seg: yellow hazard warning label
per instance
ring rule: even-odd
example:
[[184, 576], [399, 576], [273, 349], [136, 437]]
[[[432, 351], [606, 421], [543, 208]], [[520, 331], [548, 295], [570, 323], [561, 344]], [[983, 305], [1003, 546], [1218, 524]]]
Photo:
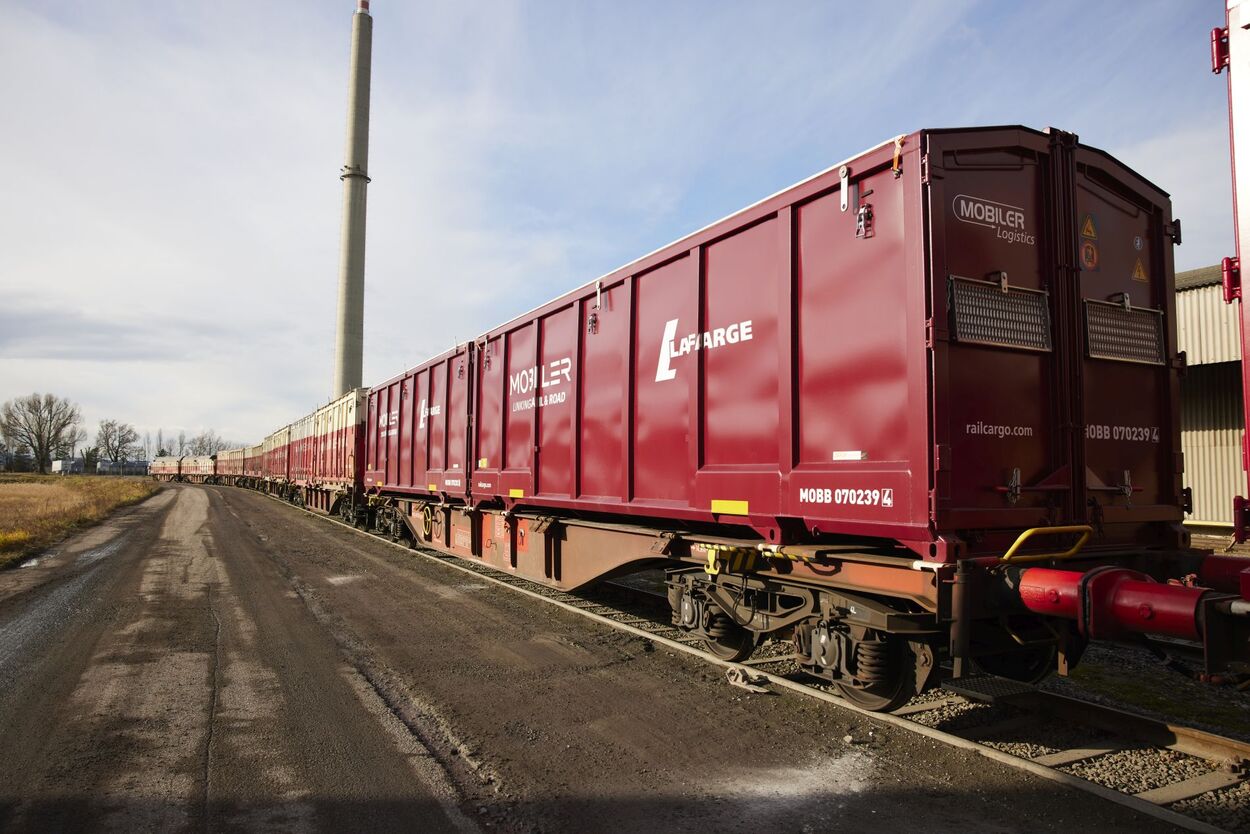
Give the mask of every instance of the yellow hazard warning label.
[[1096, 226], [1092, 215], [1086, 215], [1081, 224], [1080, 234], [1084, 238], [1092, 240], [1097, 240], [1097, 236]]
[[1132, 273], [1132, 278], [1135, 280], [1145, 282], [1149, 280], [1141, 258], [1139, 256], [1136, 260]]

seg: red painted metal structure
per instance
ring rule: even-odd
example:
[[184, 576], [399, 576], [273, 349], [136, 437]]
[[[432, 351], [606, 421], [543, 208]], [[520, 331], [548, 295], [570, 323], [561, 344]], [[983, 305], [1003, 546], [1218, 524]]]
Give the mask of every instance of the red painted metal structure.
[[[727, 658], [745, 658], [764, 635], [791, 637], [799, 662], [869, 709], [889, 709], [938, 680], [979, 669], [1021, 680], [1072, 667], [1090, 639], [1132, 640], [1197, 662], [1207, 678], [1250, 673], [1250, 584], [1236, 562], [1190, 549], [1183, 526], [1182, 469], [1172, 247], [1181, 237], [1167, 194], [1105, 153], [1080, 144], [1073, 134], [1008, 127], [922, 131], [897, 137], [522, 315], [371, 389], [326, 407], [267, 437], [253, 485], [387, 533], [566, 589], [651, 565], [667, 569], [674, 620]], [[243, 452], [245, 477], [259, 458]]]
[[154, 479], [160, 481], [173, 481], [178, 480], [180, 473], [180, 456], [159, 456], [153, 459], [149, 467], [149, 475]]
[[[921, 133], [900, 137], [544, 306], [375, 389], [371, 394], [367, 486], [482, 503], [734, 525], [778, 545], [844, 535], [900, 541], [924, 560], [947, 564], [967, 554], [999, 552], [1025, 527], [1099, 522], [1101, 547], [1145, 541], [1179, 545], [1181, 512], [1175, 344], [1170, 286], [1172, 226], [1167, 195], [1103, 153], [1077, 144], [1069, 134], [1005, 128]], [[458, 432], [472, 403], [471, 436]], [[1087, 269], [1068, 256], [1085, 247]]]
[[364, 446], [364, 420], [368, 389], [353, 390], [292, 424], [290, 447], [290, 478], [296, 500], [307, 507], [327, 513], [338, 512], [344, 499], [349, 504], [362, 490]]
[[[1250, 364], [1246, 360], [1250, 337], [1250, 320], [1245, 311], [1241, 279], [1240, 262], [1242, 253], [1250, 250], [1250, 217], [1243, 222], [1243, 212], [1250, 211], [1250, 30], [1250, 5], [1239, 0], [1228, 0], [1224, 27], [1217, 27], [1211, 31], [1211, 69], [1218, 74], [1227, 69], [1230, 147], [1233, 178], [1233, 200], [1236, 255], [1223, 260], [1222, 273], [1225, 303], [1238, 302], [1241, 334], [1243, 413], [1250, 416]], [[1243, 543], [1250, 539], [1250, 501], [1239, 495], [1234, 502], [1234, 535], [1237, 542]], [[1250, 431], [1243, 438], [1242, 461], [1244, 470], [1250, 463]]]
[[[1088, 639], [1188, 638], [1209, 675], [1246, 668], [1248, 645], [1241, 586], [1217, 558], [1189, 550], [1183, 508], [1172, 247], [1181, 237], [1167, 194], [1111, 157], [1063, 132], [1007, 127], [917, 132], [889, 141], [557, 299], [372, 390], [366, 455], [370, 524], [564, 588], [653, 562], [706, 563], [670, 574], [675, 618], [733, 657], [745, 650], [740, 634], [792, 629], [799, 654], [868, 706], [892, 704], [898, 695], [855, 671], [859, 652], [907, 653], [919, 666], [949, 659], [956, 676], [975, 666], [1016, 678], [1074, 664]], [[846, 619], [845, 596], [876, 615]], [[838, 658], [813, 647], [842, 640]]]
[[231, 485], [238, 485], [244, 476], [245, 466], [245, 449], [222, 450], [216, 454], [215, 482]]

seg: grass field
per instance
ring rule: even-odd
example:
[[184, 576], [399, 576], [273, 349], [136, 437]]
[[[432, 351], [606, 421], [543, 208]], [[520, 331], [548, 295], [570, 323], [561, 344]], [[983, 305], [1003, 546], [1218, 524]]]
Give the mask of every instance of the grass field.
[[101, 520], [117, 508], [138, 502], [157, 490], [157, 483], [144, 478], [72, 476], [0, 475], [0, 568], [6, 567], [29, 555], [49, 546], [70, 532]]

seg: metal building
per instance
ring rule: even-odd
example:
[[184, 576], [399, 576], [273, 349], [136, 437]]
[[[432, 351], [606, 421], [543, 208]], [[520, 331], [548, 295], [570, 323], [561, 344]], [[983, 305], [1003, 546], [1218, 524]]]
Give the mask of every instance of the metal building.
[[1241, 354], [1238, 327], [1238, 306], [1224, 304], [1219, 265], [1176, 274], [1178, 347], [1186, 352], [1188, 369], [1181, 382], [1182, 438], [1185, 465], [1184, 484], [1192, 489], [1194, 507], [1188, 523], [1196, 527], [1231, 529], [1233, 497], [1246, 489], [1240, 454], [1244, 428], [1240, 368]]

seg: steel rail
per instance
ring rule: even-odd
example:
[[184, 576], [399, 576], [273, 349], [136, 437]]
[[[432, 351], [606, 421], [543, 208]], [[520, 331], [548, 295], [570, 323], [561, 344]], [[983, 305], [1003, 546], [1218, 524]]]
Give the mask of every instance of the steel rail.
[[[924, 737], [954, 748], [973, 752], [997, 763], [1070, 788], [1084, 792], [1185, 830], [1210, 834], [1228, 834], [1225, 830], [1134, 795], [1106, 787], [1033, 760], [1021, 758], [976, 741], [922, 724], [899, 715], [865, 710], [822, 689], [759, 670], [756, 665], [727, 662], [691, 644], [679, 640], [586, 609], [595, 607], [611, 610], [609, 606], [474, 562], [428, 548], [414, 542], [412, 546], [357, 528], [338, 518], [297, 506], [277, 496], [259, 492], [279, 504], [328, 522], [353, 533], [426, 559], [454, 570], [477, 577], [623, 632], [629, 633], [658, 645], [692, 656], [724, 669], [748, 668], [752, 674], [764, 678], [763, 684], [827, 703], [871, 721]], [[1242, 743], [1187, 728], [1178, 728], [1188, 739], [1192, 733], [1221, 740], [1220, 750]], [[1067, 698], [1087, 710], [1092, 705]], [[666, 624], [655, 624], [667, 630], [677, 631]], [[1115, 711], [1132, 718], [1140, 718], [1130, 713]], [[782, 658], [762, 659], [765, 664]], [[581, 605], [567, 601], [561, 597], [577, 600]]]

